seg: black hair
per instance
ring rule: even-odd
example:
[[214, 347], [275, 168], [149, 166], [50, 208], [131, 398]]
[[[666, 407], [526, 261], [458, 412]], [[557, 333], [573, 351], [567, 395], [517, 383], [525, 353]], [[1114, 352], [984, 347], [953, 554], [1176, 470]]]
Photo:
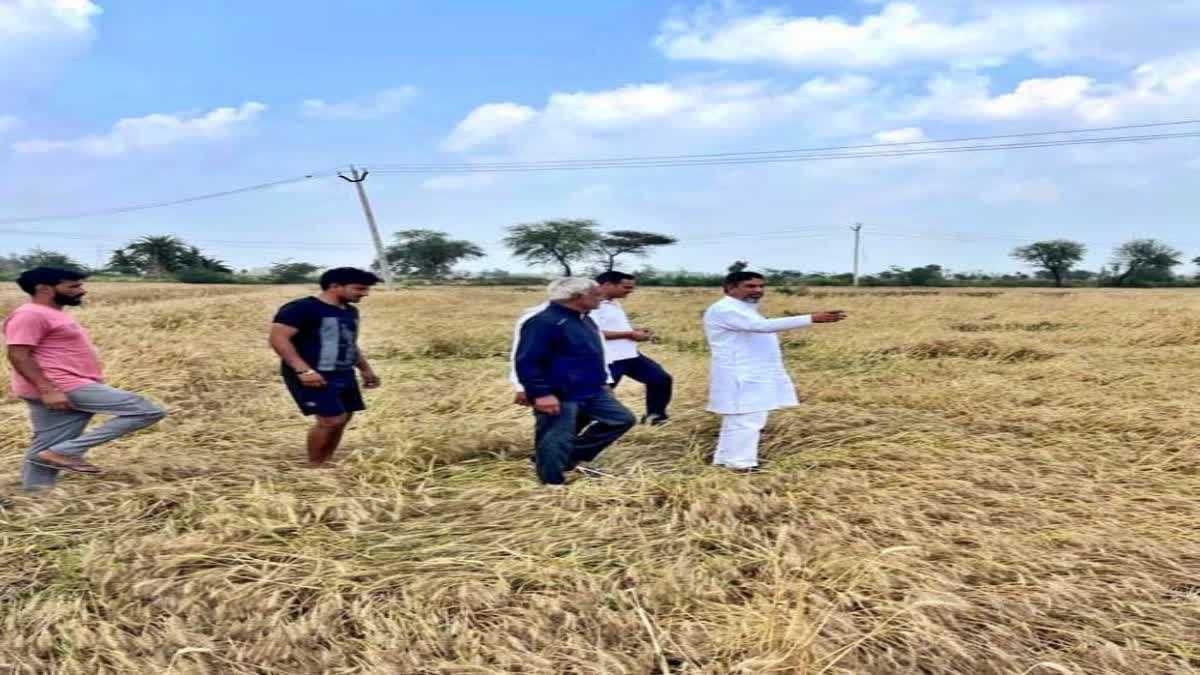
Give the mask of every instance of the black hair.
[[611, 270], [602, 273], [595, 277], [595, 281], [599, 284], [619, 284], [627, 280], [635, 280], [636, 276], [632, 274]]
[[321, 276], [319, 280], [321, 290], [327, 290], [334, 285], [343, 285], [360, 284], [366, 286], [372, 286], [380, 282], [380, 278], [372, 272], [350, 267], [343, 267], [326, 270]]
[[738, 286], [742, 282], [754, 279], [766, 279], [761, 273], [747, 271], [730, 272], [725, 278], [723, 283], [725, 287], [729, 288]]
[[32, 296], [36, 293], [37, 286], [42, 285], [55, 286], [65, 281], [78, 281], [87, 278], [88, 274], [76, 270], [39, 266], [23, 272], [16, 280], [19, 287], [26, 293]]

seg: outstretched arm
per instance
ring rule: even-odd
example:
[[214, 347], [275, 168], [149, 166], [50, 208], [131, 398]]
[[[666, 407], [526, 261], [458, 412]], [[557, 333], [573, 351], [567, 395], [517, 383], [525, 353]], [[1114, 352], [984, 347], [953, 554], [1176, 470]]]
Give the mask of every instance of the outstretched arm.
[[840, 311], [826, 312], [818, 312], [813, 314], [769, 319], [735, 311], [726, 311], [713, 314], [712, 318], [714, 325], [730, 330], [746, 332], [771, 333], [806, 327], [814, 323], [829, 323], [841, 321], [845, 318], [845, 313]]

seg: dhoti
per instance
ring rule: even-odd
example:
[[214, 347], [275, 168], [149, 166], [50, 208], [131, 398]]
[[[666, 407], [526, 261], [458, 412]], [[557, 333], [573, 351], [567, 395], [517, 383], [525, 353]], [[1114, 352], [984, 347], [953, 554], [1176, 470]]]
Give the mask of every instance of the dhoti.
[[758, 465], [758, 447], [762, 430], [767, 423], [769, 410], [742, 414], [722, 414], [722, 422], [716, 452], [713, 459], [714, 465], [736, 468], [750, 468]]

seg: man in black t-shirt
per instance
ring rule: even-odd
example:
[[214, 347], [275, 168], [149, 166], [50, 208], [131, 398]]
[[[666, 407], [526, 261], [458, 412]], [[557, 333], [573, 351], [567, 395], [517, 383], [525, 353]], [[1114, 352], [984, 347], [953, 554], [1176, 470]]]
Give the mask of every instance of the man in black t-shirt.
[[380, 279], [373, 273], [353, 268], [335, 268], [324, 273], [320, 279], [321, 295], [292, 301], [281, 307], [274, 318], [269, 340], [271, 346], [282, 360], [281, 373], [286, 386], [303, 414], [315, 416], [316, 422], [308, 434], [307, 445], [308, 466], [314, 468], [325, 466], [339, 445], [344, 431], [354, 412], [366, 409], [354, 369], [361, 371], [364, 388], [371, 389], [380, 386], [380, 381], [357, 346], [359, 322], [358, 310], [354, 307]]

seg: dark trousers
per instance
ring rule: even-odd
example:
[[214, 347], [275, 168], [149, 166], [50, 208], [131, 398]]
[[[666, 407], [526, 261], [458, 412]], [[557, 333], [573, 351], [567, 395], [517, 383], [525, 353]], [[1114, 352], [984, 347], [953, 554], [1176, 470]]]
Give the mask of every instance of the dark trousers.
[[539, 479], [544, 483], [560, 484], [565, 483], [564, 472], [573, 469], [577, 463], [592, 461], [606, 448], [616, 441], [637, 423], [635, 416], [608, 392], [577, 401], [562, 401], [560, 415], [546, 415], [535, 411], [536, 468]]
[[645, 385], [647, 414], [667, 417], [667, 408], [673, 396], [673, 377], [654, 360], [643, 355], [634, 358], [615, 361], [608, 366], [614, 381], [613, 388], [617, 386], [622, 378], [626, 376]]

